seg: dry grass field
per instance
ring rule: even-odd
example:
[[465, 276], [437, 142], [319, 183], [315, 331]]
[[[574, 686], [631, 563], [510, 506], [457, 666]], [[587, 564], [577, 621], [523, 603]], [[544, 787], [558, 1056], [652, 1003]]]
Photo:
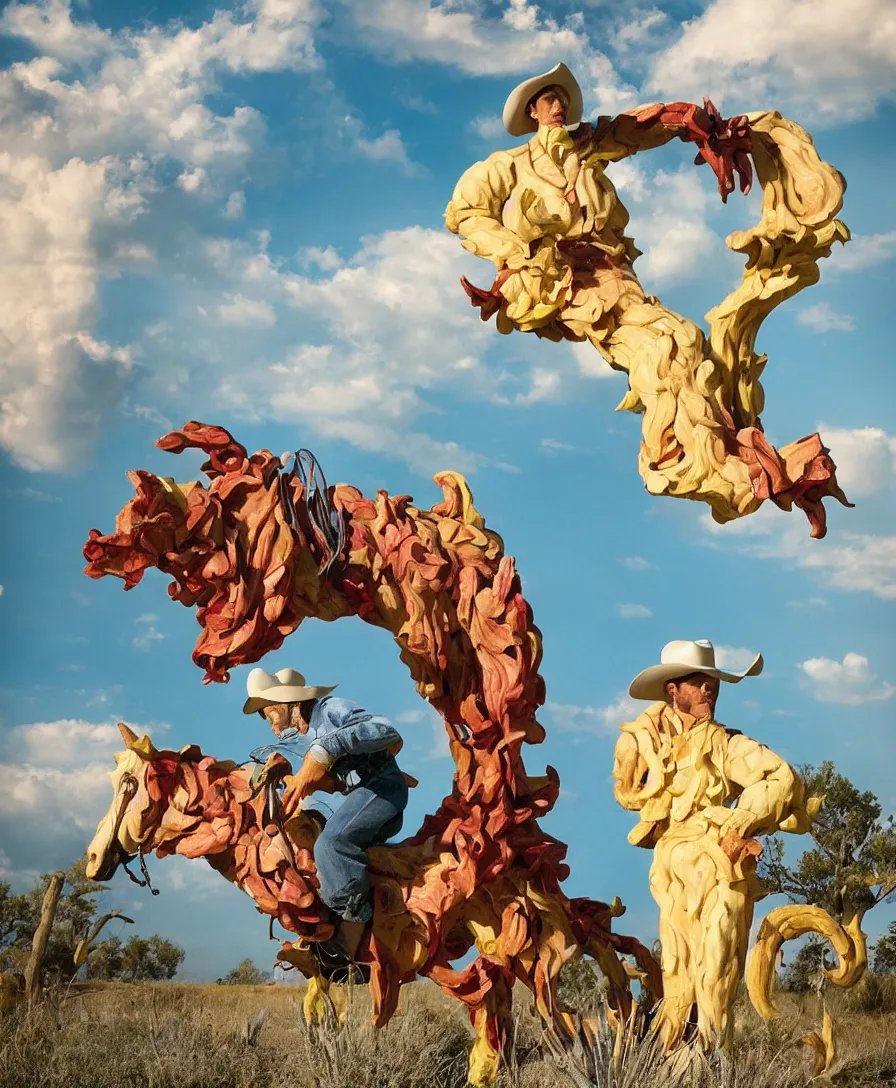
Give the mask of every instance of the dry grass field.
[[[232, 987], [177, 984], [107, 984], [51, 998], [31, 1015], [15, 1014], [0, 1020], [0, 1087], [5, 1088], [334, 1088], [463, 1088], [471, 1033], [462, 1007], [444, 998], [430, 983], [421, 982], [405, 989], [400, 1012], [386, 1029], [377, 1033], [369, 1024], [369, 1002], [363, 990], [355, 993], [346, 1029], [309, 1031], [302, 1021], [298, 1004], [302, 991], [292, 986]], [[784, 1018], [766, 1023], [747, 1010], [739, 1016], [736, 1052], [729, 1068], [696, 1068], [687, 1082], [700, 1088], [789, 1088], [807, 1083], [810, 1063], [804, 1049], [791, 1044], [821, 1022], [817, 1000], [781, 996]], [[515, 1028], [515, 1053], [502, 1075], [501, 1088], [657, 1088], [670, 1082], [664, 1067], [650, 1047], [632, 1047], [614, 1069], [605, 1042], [591, 1056], [594, 1069], [588, 1078], [558, 1063], [545, 1048], [540, 1022], [521, 1001]], [[855, 1005], [890, 1005], [873, 994], [857, 1000], [838, 995], [832, 1000], [842, 1061], [833, 1081], [844, 1088], [896, 1085], [896, 1012], [857, 1011]]]

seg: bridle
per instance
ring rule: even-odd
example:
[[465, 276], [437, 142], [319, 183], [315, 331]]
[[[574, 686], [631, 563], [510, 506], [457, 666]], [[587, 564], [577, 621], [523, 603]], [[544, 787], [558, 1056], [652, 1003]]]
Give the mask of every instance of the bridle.
[[[125, 772], [122, 776], [120, 784], [121, 797], [113, 829], [111, 842], [116, 845], [122, 859], [120, 863], [131, 881], [141, 887], [148, 887], [153, 896], [159, 895], [159, 890], [152, 887], [145, 857], [145, 852], [141, 842], [136, 855], [127, 855], [121, 845], [118, 835], [124, 816], [131, 801], [139, 789], [139, 783], [137, 778], [129, 772]], [[135, 858], [139, 858], [139, 864], [143, 879], [136, 876], [128, 867]]]

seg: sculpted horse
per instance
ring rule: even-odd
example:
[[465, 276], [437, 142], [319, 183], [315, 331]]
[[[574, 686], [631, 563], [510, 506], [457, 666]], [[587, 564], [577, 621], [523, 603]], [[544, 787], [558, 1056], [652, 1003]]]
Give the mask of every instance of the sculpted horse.
[[[486, 528], [463, 477], [449, 471], [436, 477], [444, 498], [427, 511], [413, 507], [409, 496], [365, 498], [354, 488], [341, 484], [320, 495], [267, 450], [250, 455], [227, 431], [195, 422], [158, 440], [161, 448], [178, 453], [193, 446], [210, 454], [203, 470], [211, 482], [182, 484], [141, 471], [129, 473], [138, 493], [120, 512], [112, 535], [92, 530], [84, 551], [89, 576], [117, 575], [130, 590], [151, 565], [172, 576], [169, 595], [196, 610], [201, 631], [193, 656], [208, 681], [227, 682], [229, 667], [258, 660], [310, 616], [331, 621], [352, 614], [391, 632], [422, 696], [443, 716], [456, 766], [452, 790], [413, 838], [370, 850], [375, 892], [373, 930], [360, 958], [370, 963], [374, 1021], [384, 1025], [395, 1011], [401, 985], [424, 975], [467, 1004], [477, 1035], [469, 1069], [472, 1084], [492, 1084], [506, 1036], [513, 984], [519, 980], [533, 991], [539, 1012], [561, 1039], [572, 1040], [581, 1026], [557, 998], [557, 981], [562, 964], [583, 953], [595, 958], [607, 980], [611, 1015], [622, 1024], [633, 1010], [627, 972], [636, 970], [653, 996], [661, 992], [658, 964], [643, 945], [610, 929], [622, 905], [564, 896], [559, 884], [568, 874], [565, 845], [543, 832], [537, 820], [551, 810], [560, 789], [557, 773], [529, 776], [523, 762], [523, 745], [540, 743], [545, 734], [535, 715], [544, 698], [540, 635], [501, 537]], [[252, 797], [247, 770], [203, 756], [196, 746], [161, 752], [124, 730], [128, 752], [118, 758], [113, 804], [90, 848], [90, 874], [108, 877], [122, 860], [141, 854], [200, 856], [254, 897], [259, 907], [299, 939], [285, 942], [279, 956], [313, 979], [318, 969], [308, 945], [331, 937], [332, 927], [319, 897], [313, 863], [314, 817], [300, 813], [283, 828], [269, 821], [263, 795]], [[317, 513], [323, 496], [341, 533], [328, 536]], [[462, 971], [450, 966], [475, 946], [480, 956]], [[622, 963], [623, 954], [635, 957], [637, 969]]]

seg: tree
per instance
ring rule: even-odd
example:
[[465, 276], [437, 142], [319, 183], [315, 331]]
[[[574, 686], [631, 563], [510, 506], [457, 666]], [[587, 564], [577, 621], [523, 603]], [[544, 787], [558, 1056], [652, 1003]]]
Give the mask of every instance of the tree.
[[129, 939], [122, 950], [120, 972], [117, 976], [128, 981], [168, 980], [174, 977], [185, 956], [184, 950], [172, 942], [158, 935], [153, 935], [147, 939], [135, 935]]
[[760, 874], [770, 894], [782, 893], [795, 902], [802, 902], [822, 907], [835, 917], [841, 919], [870, 909], [896, 892], [896, 829], [891, 818], [881, 821], [881, 805], [871, 791], [861, 792], [845, 777], [837, 773], [832, 762], [826, 761], [819, 768], [807, 764], [798, 768], [809, 796], [824, 796], [824, 803], [812, 822], [810, 833], [815, 846], [803, 854], [793, 867], [785, 864], [783, 840], [776, 836], [766, 840]]
[[247, 958], [234, 968], [221, 980], [224, 984], [233, 985], [262, 985], [268, 981], [268, 975], [255, 965], [251, 959]]
[[[97, 894], [107, 890], [105, 886], [85, 878], [83, 858], [68, 869], [44, 956], [41, 980], [44, 985], [66, 982], [75, 976], [81, 964], [85, 964], [86, 977], [96, 979], [130, 978], [139, 979], [167, 979], [173, 977], [184, 958], [184, 950], [157, 935], [147, 938], [131, 938], [124, 946], [118, 936], [97, 940], [103, 925], [114, 918], [131, 922], [115, 910], [98, 918]], [[42, 903], [52, 875], [47, 873], [27, 892], [14, 895], [8, 883], [0, 882], [0, 970], [24, 971], [40, 917]]]
[[890, 924], [886, 934], [880, 938], [872, 947], [873, 957], [872, 967], [875, 973], [884, 974], [896, 974], [896, 920]]

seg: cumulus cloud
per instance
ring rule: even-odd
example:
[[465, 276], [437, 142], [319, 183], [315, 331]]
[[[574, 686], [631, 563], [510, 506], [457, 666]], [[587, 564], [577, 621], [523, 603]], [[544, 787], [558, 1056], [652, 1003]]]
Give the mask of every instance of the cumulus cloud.
[[642, 254], [635, 265], [639, 276], [649, 293], [652, 285], [689, 280], [707, 273], [708, 265], [724, 259], [725, 249], [723, 240], [706, 222], [709, 208], [715, 206], [713, 176], [692, 166], [683, 167], [674, 172], [659, 170], [651, 174], [642, 166], [629, 159], [609, 166], [608, 173], [631, 214], [631, 224], [628, 231], [635, 239]]
[[[0, 775], [6, 785], [0, 795], [0, 822], [3, 826], [3, 842], [12, 868], [17, 871], [66, 866], [81, 855], [98, 822], [112, 801], [108, 775], [114, 768], [113, 754], [124, 746], [116, 725], [110, 722], [95, 723], [79, 719], [63, 719], [58, 721], [29, 723], [7, 730], [0, 746]], [[142, 726], [130, 723], [135, 732], [160, 734], [166, 725]]]
[[847, 246], [837, 246], [832, 250], [831, 259], [832, 270], [836, 272], [850, 272], [861, 271], [889, 261], [896, 255], [896, 230], [867, 235], [853, 235]]
[[896, 29], [889, 0], [866, 0], [854, 5], [831, 0], [713, 0], [702, 13], [682, 26], [682, 35], [654, 58], [646, 84], [648, 93], [701, 100], [707, 94], [728, 112], [762, 108], [776, 108], [815, 123], [839, 124], [874, 114], [877, 103], [896, 94]]
[[743, 672], [751, 666], [756, 656], [756, 652], [749, 649], [722, 645], [715, 647], [716, 665], [723, 670], [735, 673]]
[[850, 705], [860, 705], [865, 703], [886, 701], [896, 694], [896, 687], [889, 682], [880, 680], [872, 671], [867, 658], [855, 652], [847, 652], [841, 662], [823, 657], [811, 658], [799, 664], [802, 685], [819, 701]]
[[252, 299], [239, 294], [228, 297], [227, 301], [219, 305], [217, 309], [217, 317], [225, 325], [260, 327], [270, 327], [276, 323], [276, 316], [273, 308], [270, 303], [262, 299]]
[[869, 592], [884, 600], [896, 599], [896, 537], [892, 531], [892, 496], [896, 480], [896, 438], [878, 427], [843, 428], [818, 423], [818, 429], [830, 446], [844, 490], [860, 500], [855, 510], [844, 511], [841, 518], [836, 507], [831, 512], [828, 536], [822, 541], [807, 542], [805, 524], [792, 515], [788, 517], [768, 503], [758, 513], [723, 526], [716, 525], [708, 515], [701, 518], [701, 543], [714, 547], [734, 548], [748, 556], [785, 563], [812, 572], [821, 584], [848, 591]]
[[[238, 285], [245, 296], [277, 306], [278, 324], [289, 325], [286, 335], [302, 338], [274, 361], [257, 370], [250, 396], [240, 375], [222, 378], [217, 395], [220, 404], [247, 417], [300, 421], [318, 434], [342, 438], [365, 449], [402, 457], [417, 470], [429, 474], [450, 465], [465, 472], [474, 469], [478, 460], [454, 442], [435, 439], [414, 429], [416, 418], [430, 410], [427, 394], [454, 385], [470, 396], [491, 397], [494, 385], [482, 360], [490, 330], [470, 320], [469, 305], [457, 285], [459, 274], [470, 271], [471, 258], [444, 232], [414, 227], [365, 238], [357, 252], [344, 262], [333, 249], [306, 250], [299, 256], [307, 271], [299, 274], [283, 268], [263, 249], [221, 242], [213, 254], [221, 275]], [[542, 399], [557, 387], [553, 373], [534, 371], [531, 388], [518, 402]], [[319, 343], [307, 343], [309, 318], [320, 321]]]
[[622, 721], [633, 720], [644, 706], [626, 695], [620, 694], [611, 704], [601, 707], [587, 705], [583, 706], [572, 704], [548, 703], [546, 708], [550, 713], [558, 732], [606, 735], [614, 734]]
[[824, 333], [833, 331], [846, 332], [855, 331], [855, 321], [850, 315], [839, 312], [832, 308], [829, 303], [821, 302], [806, 307], [796, 312], [796, 322], [819, 333]]
[[66, 0], [12, 4], [0, 15], [0, 32], [25, 42], [39, 55], [0, 71], [0, 232], [4, 240], [0, 260], [0, 443], [25, 468], [70, 471], [82, 466], [94, 449], [103, 423], [119, 403], [133, 375], [126, 349], [92, 339], [102, 279], [147, 258], [146, 248], [128, 234], [158, 199], [166, 170], [177, 169], [177, 187], [189, 194], [211, 193], [244, 167], [263, 138], [264, 124], [258, 111], [244, 105], [220, 114], [209, 105], [223, 73], [289, 69], [311, 71], [321, 65], [312, 41], [316, 12], [310, 0], [252, 0], [239, 16], [219, 11], [196, 29], [179, 24], [109, 31], [88, 20], [74, 20]]

